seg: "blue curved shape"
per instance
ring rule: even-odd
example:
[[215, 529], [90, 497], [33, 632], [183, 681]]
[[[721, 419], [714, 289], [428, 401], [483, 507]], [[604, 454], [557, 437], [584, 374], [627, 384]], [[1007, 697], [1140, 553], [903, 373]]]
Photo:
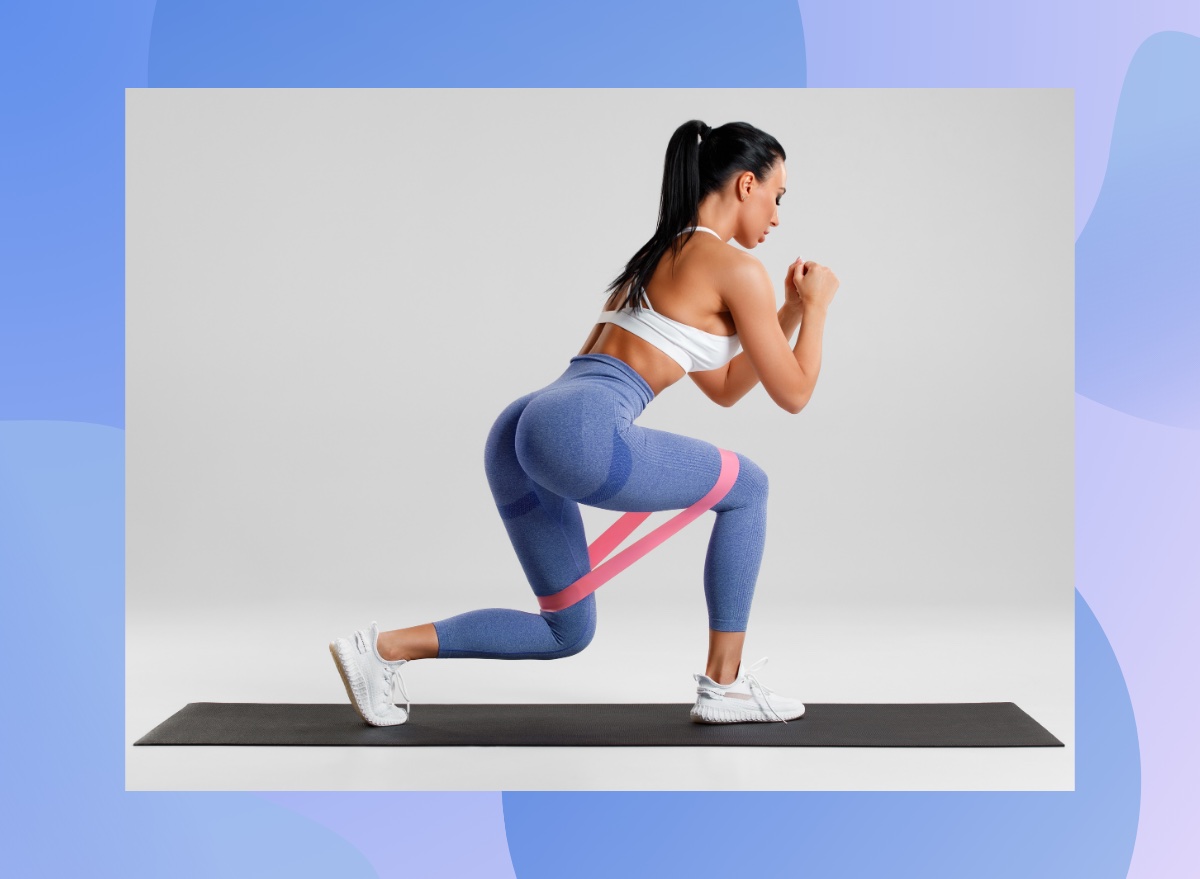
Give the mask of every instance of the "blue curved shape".
[[1140, 767], [1137, 734], [1128, 691], [1110, 644], [1083, 597], [1076, 591], [1076, 791], [1061, 792], [505, 792], [505, 820], [514, 867], [520, 879], [561, 877], [566, 869], [575, 878], [678, 875], [694, 867], [703, 875], [745, 875], [752, 862], [754, 875], [873, 876], [919, 875], [925, 879], [1013, 879], [1060, 879], [1064, 876], [1116, 879], [1127, 875], [1137, 829], [1140, 799]]
[[0, 421], [0, 619], [5, 620], [6, 699], [20, 710], [0, 725], [0, 748], [6, 756], [0, 864], [6, 876], [226, 877], [301, 876], [376, 877], [364, 855], [340, 836], [309, 819], [245, 793], [124, 793], [124, 432], [115, 428], [70, 422]]
[[336, 831], [361, 850], [382, 877], [469, 877], [473, 879], [515, 879], [503, 830], [501, 793], [491, 792], [288, 791], [256, 794], [261, 798], [296, 811]]
[[[380, 874], [371, 866], [365, 855], [347, 840], [313, 820], [260, 799], [252, 793], [137, 793], [126, 794], [111, 816], [121, 847], [120, 869], [107, 874], [125, 877], [179, 877], [183, 879], [289, 877], [313, 876], [376, 879]], [[72, 825], [73, 840], [81, 822]], [[82, 875], [96, 875], [94, 868]]]
[[120, 427], [124, 426], [124, 88], [144, 87], [147, 40], [154, 3], [150, 0], [97, 3], [87, 0], [57, 0], [53, 3], [5, 3], [0, 24], [0, 76], [4, 133], [0, 145], [0, 357], [0, 419], [70, 420]]
[[[804, 87], [806, 64], [803, 33], [798, 6], [789, 0], [770, 0], [741, 8], [715, 0], [691, 0], [677, 3], [609, 2], [599, 4], [554, 2], [439, 4], [380, 2], [345, 3], [308, 0], [245, 3], [238, 0], [160, 0], [154, 16], [148, 76], [151, 87], [489, 87], [621, 88], [630, 87]], [[747, 33], [735, 37], [725, 25], [735, 23]]]
[[1200, 237], [1200, 87], [1200, 37], [1165, 31], [1147, 39], [1132, 58], [1118, 105], [1107, 172], [1092, 214], [1076, 245], [1076, 391], [1111, 408], [1170, 426], [1200, 428], [1200, 289], [1193, 254]]

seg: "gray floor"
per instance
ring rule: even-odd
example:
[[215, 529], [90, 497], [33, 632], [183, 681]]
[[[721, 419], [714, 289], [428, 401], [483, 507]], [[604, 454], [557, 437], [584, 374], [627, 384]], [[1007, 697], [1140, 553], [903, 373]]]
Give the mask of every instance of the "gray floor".
[[[341, 608], [335, 621], [321, 605], [243, 606], [234, 620], [228, 612], [179, 615], [131, 611], [127, 618], [126, 681], [126, 788], [140, 790], [1074, 790], [1073, 618], [1035, 619], [1017, 611], [952, 611], [935, 607], [809, 607], [802, 621], [754, 617], [748, 632], [743, 662], [771, 657], [758, 674], [764, 685], [807, 702], [1013, 701], [1067, 745], [1063, 748], [962, 749], [774, 748], [482, 748], [131, 747], [135, 740], [190, 701], [339, 702], [347, 698], [327, 650], [327, 641], [375, 618], [387, 629], [449, 616], [444, 601], [440, 607], [407, 605], [402, 620], [381, 609]], [[408, 665], [403, 677], [416, 714], [423, 702], [690, 702], [695, 692], [691, 673], [702, 671], [707, 641], [703, 618], [649, 605], [643, 616], [603, 616], [593, 644], [576, 656], [554, 661], [426, 660]], [[339, 619], [348, 610], [363, 616]]]

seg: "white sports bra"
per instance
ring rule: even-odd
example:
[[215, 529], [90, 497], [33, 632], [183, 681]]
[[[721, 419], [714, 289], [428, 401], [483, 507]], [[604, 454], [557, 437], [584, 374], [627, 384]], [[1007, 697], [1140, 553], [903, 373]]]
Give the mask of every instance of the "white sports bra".
[[[740, 345], [737, 333], [727, 336], [710, 333], [672, 319], [655, 311], [652, 306], [635, 314], [630, 308], [601, 311], [597, 323], [611, 322], [640, 337], [669, 355], [687, 372], [711, 370], [722, 366], [738, 353]], [[679, 234], [694, 230], [702, 230], [722, 237], [713, 230], [700, 225], [683, 229]]]

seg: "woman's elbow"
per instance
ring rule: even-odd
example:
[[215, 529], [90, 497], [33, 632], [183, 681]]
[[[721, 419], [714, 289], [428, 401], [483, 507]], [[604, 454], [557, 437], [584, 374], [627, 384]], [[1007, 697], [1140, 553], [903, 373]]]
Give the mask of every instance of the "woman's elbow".
[[805, 407], [808, 403], [811, 397], [811, 393], [806, 393], [796, 400], [794, 400], [790, 406], [786, 407], [786, 411], [794, 415], [799, 414]]
[[794, 415], [799, 413], [803, 407], [803, 402], [787, 399], [773, 398], [776, 405], [784, 411]]

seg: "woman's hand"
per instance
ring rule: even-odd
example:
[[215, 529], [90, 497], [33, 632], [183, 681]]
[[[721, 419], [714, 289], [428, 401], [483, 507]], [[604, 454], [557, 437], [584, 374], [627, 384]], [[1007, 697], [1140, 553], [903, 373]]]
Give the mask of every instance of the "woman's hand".
[[784, 287], [785, 291], [785, 307], [799, 310], [801, 305], [800, 294], [796, 282], [799, 278], [796, 273], [802, 262], [800, 257], [789, 266], [785, 279]]
[[828, 308], [840, 283], [837, 277], [828, 267], [812, 261], [807, 261], [794, 268], [791, 276], [797, 289], [797, 295], [800, 308], [817, 307]]

